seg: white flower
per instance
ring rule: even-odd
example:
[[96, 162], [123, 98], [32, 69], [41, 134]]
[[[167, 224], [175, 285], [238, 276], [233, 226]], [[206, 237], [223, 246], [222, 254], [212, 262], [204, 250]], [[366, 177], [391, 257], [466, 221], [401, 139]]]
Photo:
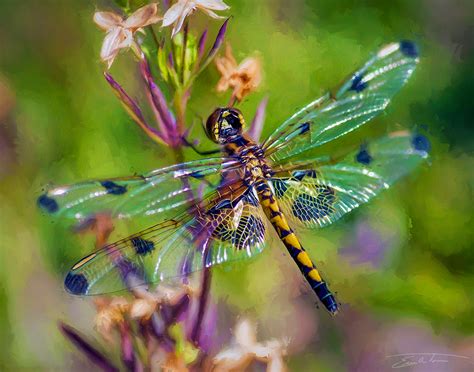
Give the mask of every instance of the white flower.
[[120, 50], [126, 48], [134, 48], [138, 49], [133, 37], [137, 31], [143, 31], [142, 28], [155, 23], [163, 19], [157, 15], [158, 9], [157, 4], [153, 3], [138, 9], [126, 19], [123, 18], [119, 15], [112, 12], [96, 12], [93, 19], [96, 24], [107, 33], [103, 43], [100, 55], [102, 61], [107, 63], [108, 68], [110, 68], [115, 58]]
[[225, 4], [222, 0], [178, 0], [174, 5], [170, 7], [164, 15], [163, 20], [162, 27], [166, 27], [174, 23], [175, 24], [172, 31], [172, 37], [174, 37], [181, 29], [185, 19], [190, 14], [197, 9], [200, 9], [213, 18], [223, 18], [217, 14], [212, 10], [221, 11], [229, 9], [229, 6]]
[[258, 360], [267, 364], [267, 372], [282, 372], [287, 371], [283, 358], [286, 353], [287, 340], [280, 341], [275, 339], [264, 342], [257, 342], [256, 337], [256, 326], [247, 319], [243, 319], [235, 326], [234, 335], [235, 342], [234, 346], [228, 348], [220, 352], [214, 357], [213, 362], [215, 367], [214, 371], [219, 372], [235, 370], [245, 370], [253, 360]]

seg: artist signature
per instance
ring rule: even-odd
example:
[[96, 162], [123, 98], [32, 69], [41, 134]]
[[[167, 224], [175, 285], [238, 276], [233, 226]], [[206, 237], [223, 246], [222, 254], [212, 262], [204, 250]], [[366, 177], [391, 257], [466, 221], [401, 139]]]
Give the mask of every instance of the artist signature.
[[426, 364], [448, 363], [452, 359], [465, 359], [467, 362], [470, 358], [466, 356], [457, 355], [453, 354], [433, 353], [407, 353], [403, 354], [390, 355], [386, 357], [396, 360], [391, 366], [393, 369], [411, 367]]

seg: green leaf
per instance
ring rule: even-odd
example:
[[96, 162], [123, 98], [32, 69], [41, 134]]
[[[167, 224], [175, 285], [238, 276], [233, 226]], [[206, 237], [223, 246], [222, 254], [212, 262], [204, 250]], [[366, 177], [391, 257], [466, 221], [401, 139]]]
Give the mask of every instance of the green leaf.
[[160, 73], [164, 81], [168, 82], [169, 80], [169, 73], [166, 60], [167, 56], [166, 57], [166, 52], [163, 46], [160, 46], [157, 53], [157, 61]]

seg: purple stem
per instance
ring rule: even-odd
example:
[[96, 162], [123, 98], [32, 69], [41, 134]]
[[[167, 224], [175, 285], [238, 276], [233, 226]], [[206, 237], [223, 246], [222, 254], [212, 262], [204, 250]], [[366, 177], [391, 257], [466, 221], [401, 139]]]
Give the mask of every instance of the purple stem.
[[131, 371], [135, 371], [137, 366], [133, 345], [128, 324], [123, 321], [120, 325], [121, 344], [122, 358], [125, 366]]
[[147, 123], [138, 105], [124, 90], [113, 78], [111, 75], [106, 72], [104, 75], [107, 81], [117, 95], [128, 112], [134, 121], [149, 135], [153, 138], [156, 137], [163, 141], [165, 140], [163, 135], [161, 132], [147, 124]]
[[207, 28], [206, 28], [200, 37], [198, 45], [198, 60], [199, 62], [202, 58], [204, 54], [205, 45], [207, 40], [208, 30]]
[[168, 319], [168, 323], [171, 324], [176, 322], [186, 310], [188, 310], [190, 302], [190, 298], [188, 294], [184, 294], [181, 298], [177, 303], [170, 308], [170, 314], [168, 314], [169, 318]]
[[204, 316], [209, 295], [211, 280], [211, 270], [207, 267], [203, 269], [203, 274], [201, 288], [201, 292], [199, 300], [199, 305], [198, 312], [194, 326], [191, 335], [191, 340], [194, 344], [199, 346], [200, 337], [202, 328], [202, 323]]
[[63, 322], [59, 322], [59, 327], [64, 336], [68, 339], [80, 350], [87, 356], [89, 360], [103, 370], [109, 372], [114, 371], [118, 371], [120, 370], [111, 363], [105, 356], [92, 346], [73, 328]]
[[173, 53], [171, 51], [168, 55], [168, 61], [169, 67], [173, 69], [174, 71], [175, 67], [174, 61], [173, 57]]
[[175, 348], [175, 342], [169, 335], [167, 331], [165, 321], [159, 316], [160, 315], [156, 312], [152, 314], [151, 321], [151, 328], [157, 340], [160, 341], [160, 345], [165, 351], [169, 352], [173, 352]]
[[227, 18], [226, 20], [220, 28], [215, 41], [207, 57], [207, 59], [211, 58], [215, 55], [222, 44], [223, 43], [227, 28], [227, 25], [230, 19], [231, 18]]
[[204, 61], [201, 65], [199, 71], [201, 73], [204, 69], [210, 62], [215, 56], [217, 53], [224, 40], [225, 34], [227, 29], [227, 25], [230, 19], [229, 17], [223, 24], [219, 30], [218, 34], [212, 47]]
[[156, 121], [161, 132], [163, 133], [164, 141], [169, 144], [170, 142], [169, 136], [168, 129], [164, 122], [163, 118], [161, 117], [160, 113], [155, 104], [153, 100], [153, 97], [150, 91], [149, 86], [147, 86], [145, 91], [147, 99], [152, 109], [154, 116], [155, 114]]
[[171, 112], [168, 107], [166, 100], [162, 92], [158, 86], [153, 80], [149, 66], [146, 60], [142, 59], [140, 63], [140, 69], [143, 77], [148, 86], [151, 96], [153, 104], [161, 117], [164, 125], [166, 128], [167, 137], [171, 139], [174, 138], [176, 142], [176, 122]]

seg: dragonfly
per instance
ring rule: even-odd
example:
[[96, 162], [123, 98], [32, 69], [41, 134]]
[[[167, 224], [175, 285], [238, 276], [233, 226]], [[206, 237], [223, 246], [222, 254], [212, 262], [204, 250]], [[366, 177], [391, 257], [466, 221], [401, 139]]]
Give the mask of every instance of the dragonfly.
[[142, 175], [82, 182], [73, 185], [51, 188], [38, 198], [38, 205], [46, 212], [58, 218], [80, 222], [106, 210], [113, 218], [124, 219], [147, 216], [155, 219], [153, 226], [108, 245], [82, 259], [72, 267], [65, 277], [65, 289], [73, 295], [93, 295], [116, 292], [130, 287], [186, 278], [194, 272], [217, 265], [253, 257], [262, 251], [269, 243], [270, 234], [275, 232], [313, 291], [331, 315], [336, 315], [340, 306], [317, 267], [304, 248], [297, 234], [301, 230], [315, 230], [328, 226], [359, 206], [367, 202], [425, 161], [429, 157], [430, 144], [428, 139], [418, 132], [403, 131], [395, 132], [353, 148], [338, 156], [315, 156], [314, 150], [353, 131], [383, 112], [394, 96], [407, 83], [419, 60], [418, 46], [413, 42], [405, 40], [384, 45], [371, 58], [336, 89], [309, 103], [280, 125], [261, 143], [255, 142], [245, 131], [245, 119], [236, 107], [218, 107], [209, 117], [204, 128], [207, 135], [218, 147], [219, 156], [203, 158], [158, 169]]

